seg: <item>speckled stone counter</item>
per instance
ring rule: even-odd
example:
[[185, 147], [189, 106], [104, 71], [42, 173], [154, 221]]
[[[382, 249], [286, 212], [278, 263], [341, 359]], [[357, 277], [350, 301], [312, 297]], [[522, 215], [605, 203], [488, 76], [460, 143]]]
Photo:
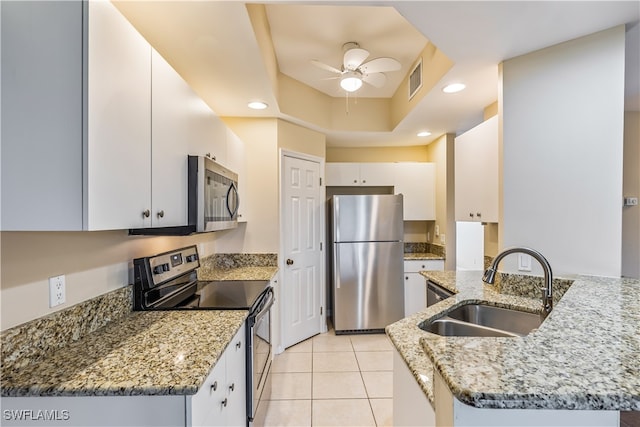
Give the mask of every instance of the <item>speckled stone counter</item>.
[[114, 322], [83, 338], [53, 352], [37, 362], [20, 368], [10, 362], [2, 365], [1, 396], [37, 396], [178, 395], [194, 394], [200, 386], [246, 318], [249, 312], [242, 310], [224, 311], [174, 311], [134, 312], [120, 321]]
[[428, 253], [404, 253], [404, 260], [445, 260], [444, 256], [436, 255], [438, 254]]
[[422, 331], [417, 324], [439, 317], [445, 312], [464, 303], [486, 301], [492, 304], [538, 313], [541, 308], [540, 300], [498, 293], [481, 281], [481, 272], [422, 272], [425, 277], [458, 294], [387, 327], [388, 334], [426, 395], [433, 404], [433, 370], [435, 366], [456, 398], [474, 407], [489, 408], [619, 410], [640, 410], [640, 284], [637, 280], [614, 279], [578, 276], [550, 315], [537, 330], [522, 338], [443, 337]]
[[198, 270], [198, 280], [271, 280], [277, 272], [277, 254], [215, 254], [200, 260], [200, 267]]

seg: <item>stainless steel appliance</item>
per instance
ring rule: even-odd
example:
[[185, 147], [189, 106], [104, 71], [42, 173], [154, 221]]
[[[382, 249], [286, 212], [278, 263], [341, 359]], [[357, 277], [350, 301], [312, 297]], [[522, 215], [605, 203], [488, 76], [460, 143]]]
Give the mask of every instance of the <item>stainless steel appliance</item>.
[[196, 271], [200, 264], [196, 246], [191, 246], [148, 257], [134, 259], [134, 309], [139, 310], [201, 310], [240, 309], [249, 311], [246, 323], [246, 393], [247, 424], [254, 420], [262, 396], [269, 396], [267, 381], [272, 359], [271, 308], [274, 302], [274, 292], [268, 281], [262, 280], [228, 281], [198, 281]]
[[337, 334], [352, 333], [380, 332], [388, 325], [402, 318], [404, 314], [403, 255], [403, 195], [335, 195], [330, 201], [332, 240], [331, 248], [333, 307], [333, 325]]
[[441, 301], [454, 295], [454, 293], [434, 283], [427, 279], [426, 283], [427, 307], [436, 304]]
[[[237, 174], [225, 168], [207, 157], [197, 156], [188, 156], [189, 181], [188, 185], [189, 205], [189, 219], [190, 223], [195, 220], [196, 232], [216, 231], [237, 227], [237, 217], [239, 205], [238, 186], [238, 178]], [[195, 202], [195, 216], [192, 211]]]

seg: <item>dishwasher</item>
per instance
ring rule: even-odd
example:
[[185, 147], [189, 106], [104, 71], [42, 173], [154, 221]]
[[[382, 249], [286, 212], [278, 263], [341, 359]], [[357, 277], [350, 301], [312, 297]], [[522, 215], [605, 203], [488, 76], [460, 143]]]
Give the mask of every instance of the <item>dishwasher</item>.
[[426, 284], [427, 288], [427, 307], [431, 306], [441, 301], [454, 295], [454, 292], [450, 291], [435, 283], [428, 279]]

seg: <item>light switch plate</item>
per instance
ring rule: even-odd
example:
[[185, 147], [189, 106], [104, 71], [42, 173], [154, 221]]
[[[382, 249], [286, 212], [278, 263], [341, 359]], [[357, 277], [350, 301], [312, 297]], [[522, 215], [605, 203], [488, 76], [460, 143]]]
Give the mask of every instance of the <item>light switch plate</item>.
[[526, 254], [518, 254], [518, 270], [521, 271], [531, 271], [531, 256]]

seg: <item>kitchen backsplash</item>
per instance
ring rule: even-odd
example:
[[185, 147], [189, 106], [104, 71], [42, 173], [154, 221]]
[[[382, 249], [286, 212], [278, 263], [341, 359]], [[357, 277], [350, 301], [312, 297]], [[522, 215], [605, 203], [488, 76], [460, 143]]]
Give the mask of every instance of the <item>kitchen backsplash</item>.
[[200, 259], [200, 270], [215, 269], [229, 269], [243, 267], [277, 267], [277, 254], [273, 253], [249, 253], [247, 254], [237, 253], [231, 254], [216, 254]]
[[404, 253], [431, 253], [442, 257], [446, 257], [445, 247], [440, 245], [435, 244], [426, 242], [404, 242]]
[[1, 359], [4, 366], [13, 365], [16, 370], [41, 359], [51, 352], [78, 340], [104, 326], [110, 322], [127, 316], [132, 310], [133, 286], [129, 285], [99, 296], [46, 316], [6, 330], [0, 335], [1, 351]]
[[[544, 285], [544, 278], [540, 276], [535, 276], [498, 272], [494, 286], [497, 292], [504, 294], [520, 296], [532, 298], [541, 298]], [[553, 287], [553, 301], [556, 305], [561, 298], [573, 283], [573, 279], [554, 278], [552, 283]]]

